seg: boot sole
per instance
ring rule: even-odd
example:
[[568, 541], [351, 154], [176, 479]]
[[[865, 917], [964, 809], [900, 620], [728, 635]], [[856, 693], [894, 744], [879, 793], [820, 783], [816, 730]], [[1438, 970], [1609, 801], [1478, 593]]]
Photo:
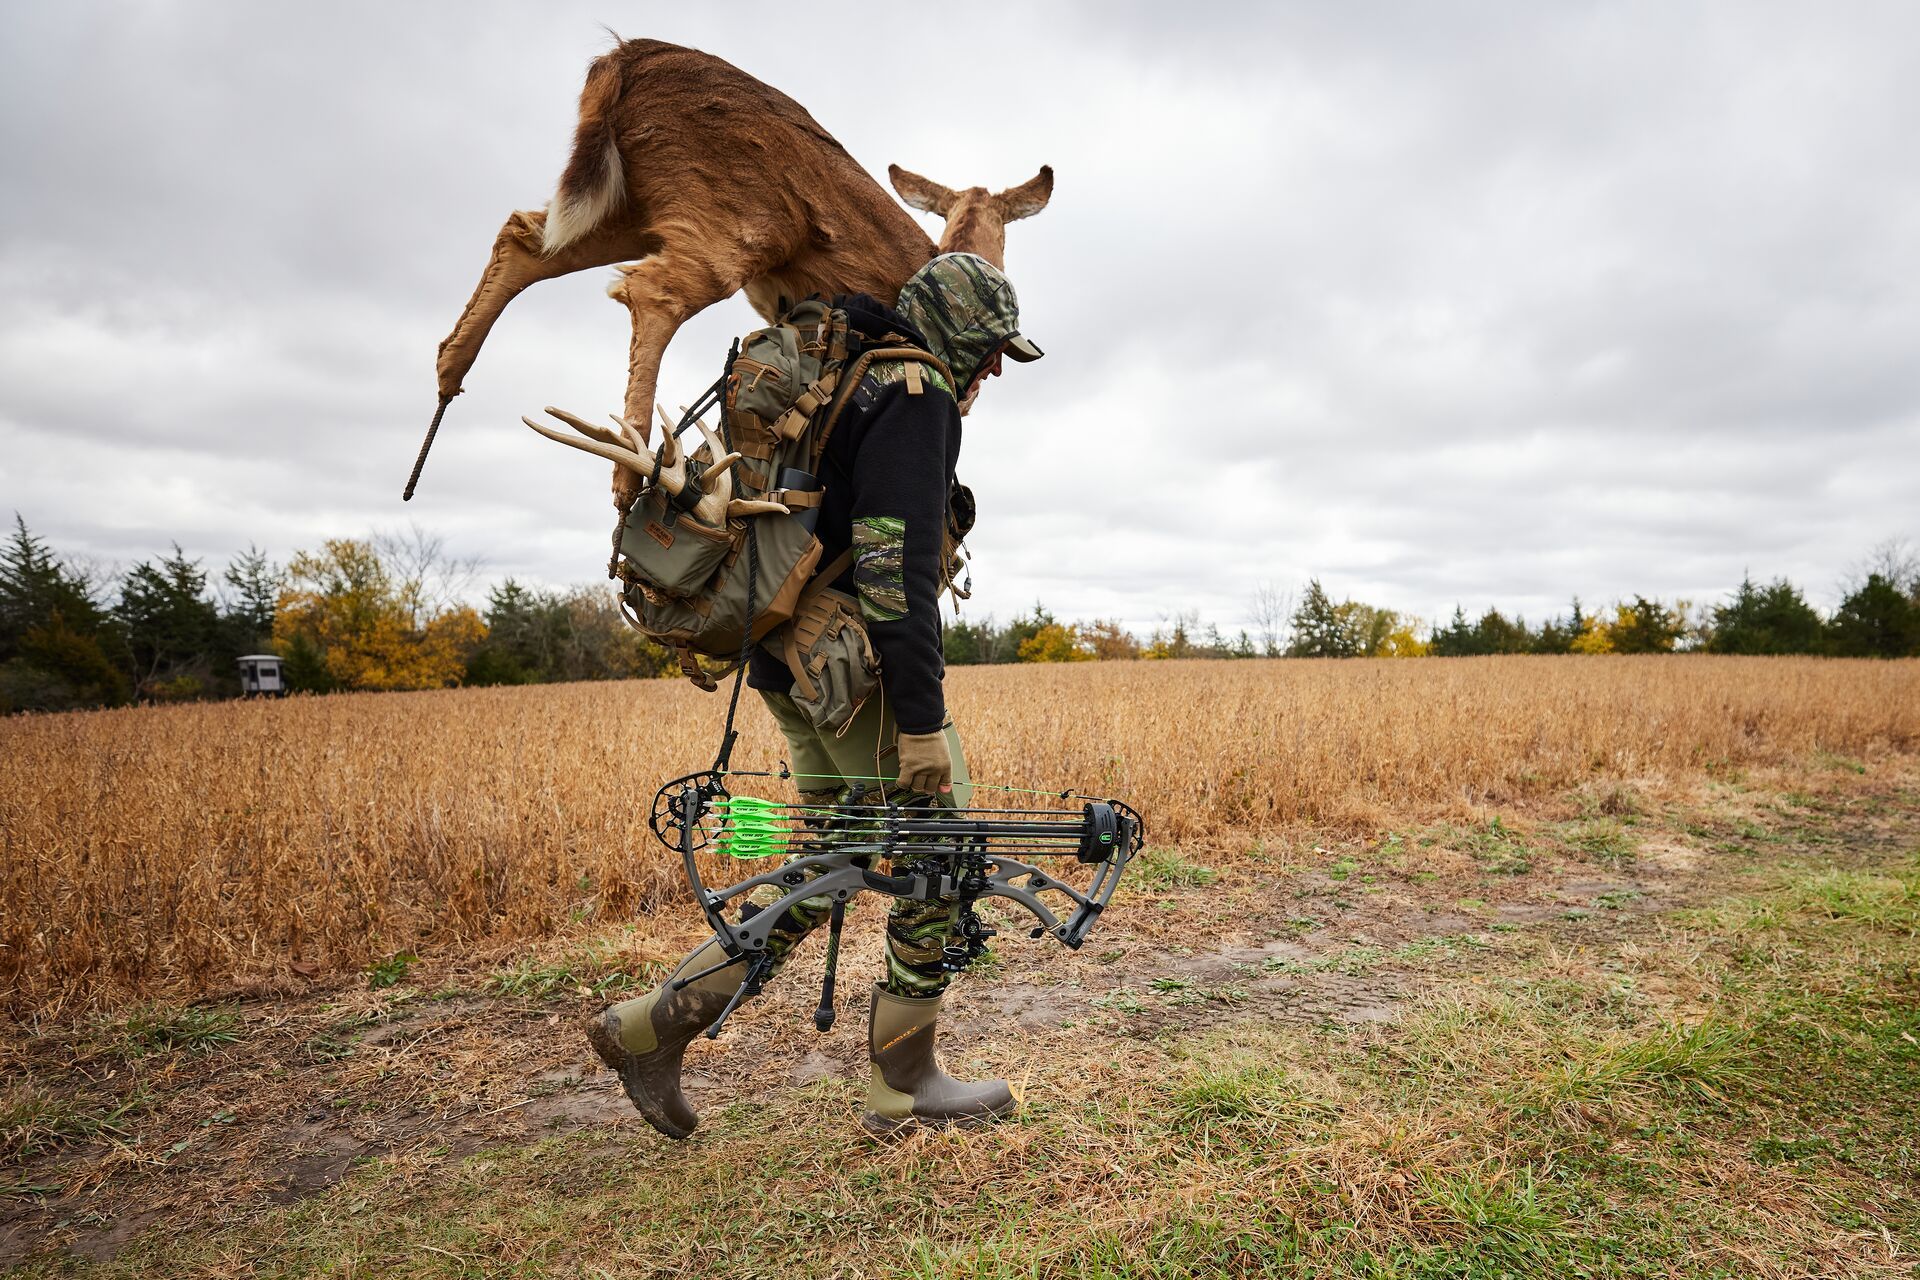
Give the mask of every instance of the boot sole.
[[902, 1137], [914, 1129], [921, 1128], [936, 1130], [957, 1129], [969, 1131], [984, 1129], [1011, 1117], [1018, 1106], [1014, 1103], [1001, 1110], [950, 1117], [933, 1117], [911, 1116], [900, 1119], [889, 1118], [870, 1111], [863, 1115], [861, 1124], [869, 1133], [882, 1138]]

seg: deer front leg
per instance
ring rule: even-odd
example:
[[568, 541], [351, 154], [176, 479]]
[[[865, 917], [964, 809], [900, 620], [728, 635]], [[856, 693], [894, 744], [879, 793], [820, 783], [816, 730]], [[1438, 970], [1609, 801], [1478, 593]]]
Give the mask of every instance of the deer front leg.
[[[649, 440], [660, 365], [665, 351], [675, 332], [691, 316], [740, 290], [747, 277], [742, 269], [718, 267], [668, 247], [640, 262], [619, 267], [620, 276], [609, 286], [608, 295], [628, 307], [632, 323], [629, 377], [623, 415]], [[612, 485], [616, 506], [627, 509], [641, 480], [625, 467], [614, 467]]]

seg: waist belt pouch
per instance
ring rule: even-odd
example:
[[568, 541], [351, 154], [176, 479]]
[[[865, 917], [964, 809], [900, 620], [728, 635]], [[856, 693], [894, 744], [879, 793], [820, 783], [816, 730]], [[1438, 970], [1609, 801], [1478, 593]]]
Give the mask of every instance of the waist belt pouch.
[[879, 685], [879, 662], [854, 597], [835, 590], [820, 587], [803, 598], [789, 625], [777, 636], [782, 654], [795, 679], [791, 697], [817, 728], [840, 735]]
[[658, 592], [677, 597], [693, 596], [711, 580], [735, 542], [735, 534], [727, 527], [715, 529], [702, 524], [690, 514], [680, 513], [670, 521], [665, 495], [656, 487], [635, 504], [622, 526], [619, 544], [624, 578], [643, 582]]

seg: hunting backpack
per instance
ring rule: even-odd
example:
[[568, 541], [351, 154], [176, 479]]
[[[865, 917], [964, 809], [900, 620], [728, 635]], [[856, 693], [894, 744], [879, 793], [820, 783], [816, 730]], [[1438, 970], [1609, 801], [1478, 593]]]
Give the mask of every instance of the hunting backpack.
[[[730, 470], [734, 498], [784, 506], [723, 518], [716, 527], [696, 518], [697, 484], [674, 496], [656, 483], [643, 488], [617, 528], [610, 575], [622, 583], [623, 614], [639, 632], [673, 651], [685, 676], [708, 691], [764, 641], [785, 659], [794, 676], [793, 698], [819, 726], [840, 731], [876, 685], [878, 665], [856, 602], [830, 586], [853, 562], [851, 549], [823, 567], [815, 529], [825, 488], [819, 477], [824, 450], [855, 389], [875, 361], [902, 361], [910, 395], [921, 393], [927, 366], [952, 383], [945, 366], [933, 355], [894, 333], [871, 345], [849, 327], [846, 314], [814, 298], [790, 308], [774, 324], [749, 334], [736, 347], [721, 378], [674, 429], [676, 436], [692, 428], [704, 406], [717, 401], [722, 410], [719, 445], [742, 458]], [[711, 443], [693, 450], [687, 475], [698, 476], [716, 461]], [[729, 664], [714, 672], [701, 664], [702, 656]], [[952, 542], [966, 532], [948, 528]]]

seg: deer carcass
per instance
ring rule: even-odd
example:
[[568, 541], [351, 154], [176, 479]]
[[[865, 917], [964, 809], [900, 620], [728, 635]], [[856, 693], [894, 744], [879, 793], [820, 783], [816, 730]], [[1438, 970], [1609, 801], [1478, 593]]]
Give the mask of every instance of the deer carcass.
[[[608, 294], [628, 307], [632, 324], [629, 377], [623, 417], [632, 444], [645, 446], [661, 357], [676, 330], [695, 313], [744, 289], [753, 308], [771, 322], [782, 305], [815, 294], [865, 292], [891, 304], [902, 284], [937, 252], [922, 229], [797, 102], [715, 56], [654, 40], [624, 41], [589, 66], [572, 153], [547, 211], [514, 212], [500, 230], [482, 279], [437, 355], [440, 410], [457, 394], [491, 327], [510, 301], [532, 283], [586, 269], [621, 264]], [[1044, 166], [1033, 180], [995, 196], [978, 187], [957, 193], [896, 168], [889, 172], [907, 202], [948, 219], [939, 250], [974, 251], [1003, 267], [1004, 222], [1037, 213], [1051, 196], [1052, 172]], [[616, 490], [631, 491], [632, 471], [616, 465]]]

